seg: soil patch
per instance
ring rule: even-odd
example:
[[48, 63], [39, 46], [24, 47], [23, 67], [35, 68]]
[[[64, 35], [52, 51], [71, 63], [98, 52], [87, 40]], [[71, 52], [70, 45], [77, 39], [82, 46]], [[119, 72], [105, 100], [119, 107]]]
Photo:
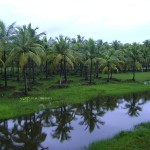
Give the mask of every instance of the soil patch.
[[7, 90], [16, 89], [16, 87], [14, 86], [8, 86], [6, 89], [5, 86], [0, 86], [0, 90], [3, 91]]

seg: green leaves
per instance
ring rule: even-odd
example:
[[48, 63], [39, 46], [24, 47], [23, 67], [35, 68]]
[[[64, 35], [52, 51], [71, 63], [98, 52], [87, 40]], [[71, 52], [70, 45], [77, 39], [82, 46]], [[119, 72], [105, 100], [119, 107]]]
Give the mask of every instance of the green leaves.
[[22, 52], [19, 58], [19, 63], [22, 69], [27, 62], [28, 58], [28, 54], [23, 52], [23, 54]]
[[[27, 25], [29, 26], [17, 27], [14, 38], [14, 48], [11, 52], [8, 58], [7, 63], [7, 64], [11, 62], [13, 60], [17, 61], [18, 59], [21, 68], [22, 68], [27, 64], [28, 60], [29, 59], [33, 61], [39, 66], [41, 64], [41, 60], [45, 57], [44, 47], [40, 44], [38, 43], [39, 39], [37, 37], [39, 37], [39, 35], [37, 36], [35, 30], [36, 32], [37, 28], [33, 29], [32, 30], [31, 24]], [[12, 27], [11, 25], [9, 30], [11, 30], [11, 26]], [[42, 35], [41, 33], [40, 35]]]

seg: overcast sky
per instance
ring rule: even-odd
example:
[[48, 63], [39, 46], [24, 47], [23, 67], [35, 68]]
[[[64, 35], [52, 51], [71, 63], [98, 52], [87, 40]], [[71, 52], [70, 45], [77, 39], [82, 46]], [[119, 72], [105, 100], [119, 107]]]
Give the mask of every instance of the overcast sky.
[[33, 27], [39, 27], [39, 32], [46, 32], [49, 38], [50, 36], [54, 38], [60, 34], [71, 37], [71, 38], [75, 37], [79, 34], [87, 39], [91, 37], [95, 40], [101, 39], [104, 41], [112, 42], [114, 40], [118, 40], [123, 43], [130, 42], [128, 43], [137, 42], [142, 42], [147, 39], [150, 39], [150, 0], [0, 0], [0, 20], [4, 21], [6, 25], [10, 25], [12, 22], [16, 22], [17, 25], [22, 25], [31, 23]]

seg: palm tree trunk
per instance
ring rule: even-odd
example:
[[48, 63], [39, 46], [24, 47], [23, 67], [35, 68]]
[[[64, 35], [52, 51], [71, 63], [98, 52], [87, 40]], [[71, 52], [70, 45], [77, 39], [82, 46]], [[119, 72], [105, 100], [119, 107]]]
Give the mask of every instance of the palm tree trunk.
[[107, 68], [108, 66], [108, 77], [107, 82], [109, 82], [110, 78], [110, 68], [108, 64]]
[[46, 73], [46, 80], [48, 77], [48, 63], [46, 59], [45, 73]]
[[88, 80], [88, 67], [86, 66], [84, 66], [85, 79], [86, 80]]
[[62, 61], [61, 60], [60, 69], [60, 79], [59, 86], [63, 85], [62, 84], [62, 77], [61, 79], [63, 67]]
[[96, 62], [95, 71], [96, 75], [95, 76], [97, 79], [99, 75], [98, 62]]
[[111, 68], [111, 74], [110, 79], [112, 79], [112, 76], [113, 72]]
[[[5, 65], [4, 67], [4, 76], [5, 88], [7, 88], [7, 70]], [[6, 51], [4, 49], [4, 64], [6, 61]]]
[[28, 94], [27, 87], [27, 80], [26, 71], [26, 67], [25, 65], [23, 69], [24, 79], [24, 90], [26, 96]]
[[12, 60], [12, 62], [11, 65], [12, 63], [11, 70], [11, 75], [14, 76], [14, 64]]
[[82, 76], [83, 70], [83, 66], [80, 62], [80, 76]]
[[35, 72], [34, 68], [35, 66], [33, 61], [32, 63], [32, 81], [34, 84], [35, 80]]
[[134, 61], [133, 68], [133, 76], [132, 80], [135, 81], [135, 63]]
[[93, 83], [92, 82], [92, 69], [93, 67], [92, 58], [91, 58], [90, 71], [90, 80], [89, 84]]
[[132, 80], [135, 81], [135, 69], [133, 69], [133, 76]]
[[148, 72], [148, 63], [146, 61], [146, 72]]
[[20, 81], [20, 70], [19, 66], [19, 62], [18, 60], [17, 67], [17, 71], [18, 69], [17, 74], [17, 81]]
[[64, 76], [65, 84], [67, 82], [67, 78], [66, 67], [66, 56], [64, 54]]

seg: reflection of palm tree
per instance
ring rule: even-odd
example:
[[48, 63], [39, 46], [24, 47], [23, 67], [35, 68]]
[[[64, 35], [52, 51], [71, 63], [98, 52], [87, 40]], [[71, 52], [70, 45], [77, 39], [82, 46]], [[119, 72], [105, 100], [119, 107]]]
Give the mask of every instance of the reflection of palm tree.
[[42, 120], [42, 123], [44, 127], [51, 127], [56, 125], [54, 121], [54, 116], [53, 115], [54, 111], [52, 110], [47, 109], [43, 111], [39, 116], [40, 120]]
[[128, 114], [131, 116], [137, 116], [135, 117], [139, 116], [139, 112], [142, 111], [141, 105], [145, 104], [144, 103], [144, 100], [141, 104], [140, 101], [140, 99], [138, 95], [137, 94], [133, 94], [131, 99], [127, 101], [129, 102], [125, 105], [125, 109], [128, 109]]
[[96, 111], [95, 106], [93, 101], [90, 101], [86, 103], [84, 107], [83, 105], [83, 109], [81, 113], [83, 120], [78, 124], [83, 125], [85, 125], [87, 130], [87, 128], [89, 128], [89, 132], [92, 132], [94, 130], [95, 126], [98, 128], [99, 128], [99, 124], [103, 125], [105, 123], [99, 119], [101, 118], [98, 118], [98, 116], [103, 116], [105, 112], [101, 110], [102, 111]]
[[71, 125], [71, 122], [74, 118], [74, 112], [71, 112], [70, 109], [66, 109], [66, 107], [62, 107], [58, 109], [58, 111], [57, 109], [55, 113], [56, 119], [56, 125], [57, 123], [56, 129], [55, 129], [53, 134], [51, 134], [53, 138], [57, 138], [58, 139], [62, 142], [65, 140], [68, 140], [72, 137], [69, 134], [70, 131], [74, 129], [73, 128]]
[[15, 149], [28, 150], [36, 150], [39, 148], [37, 147], [42, 147], [41, 144], [45, 139], [46, 138], [46, 134], [44, 133], [42, 133], [42, 126], [41, 122], [36, 120], [35, 116], [31, 116], [29, 119], [29, 121], [26, 117], [25, 120], [22, 125], [21, 123], [20, 125], [18, 124], [14, 125], [12, 136], [12, 139], [16, 145], [20, 145]]
[[117, 104], [119, 103], [118, 98], [117, 96], [107, 96], [109, 97], [105, 97], [100, 100], [104, 103], [100, 104], [103, 106], [101, 106], [104, 110], [109, 111], [110, 110], [111, 111], [118, 107]]
[[0, 146], [1, 150], [12, 149], [14, 148], [13, 141], [11, 139], [11, 133], [8, 129], [8, 126], [7, 121], [4, 121], [0, 123]]

